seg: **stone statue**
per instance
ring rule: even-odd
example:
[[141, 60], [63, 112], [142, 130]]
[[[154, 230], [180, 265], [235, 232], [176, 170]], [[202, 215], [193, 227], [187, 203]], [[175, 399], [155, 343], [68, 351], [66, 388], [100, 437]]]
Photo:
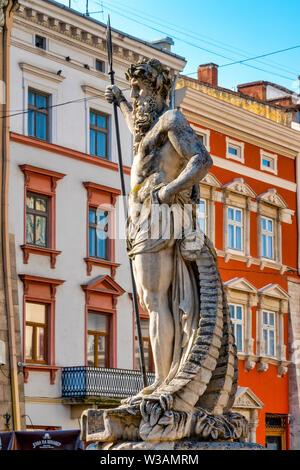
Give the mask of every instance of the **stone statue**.
[[[213, 160], [179, 109], [170, 109], [168, 104], [172, 81], [169, 70], [157, 60], [153, 59], [131, 65], [126, 76], [130, 83], [133, 105], [129, 103], [116, 85], [107, 87], [105, 95], [108, 102], [118, 104], [134, 137], [134, 160], [132, 168], [127, 239], [128, 253], [133, 261], [134, 274], [140, 301], [149, 314], [150, 337], [155, 367], [155, 381], [135, 396], [127, 398], [118, 409], [103, 411], [100, 429], [96, 424], [98, 411], [89, 410], [90, 415], [84, 413], [82, 423], [85, 434], [94, 434], [94, 440], [115, 444], [119, 441], [142, 441], [149, 443], [173, 442], [187, 438], [230, 440], [238, 440], [247, 436], [247, 421], [243, 416], [230, 412], [236, 394], [238, 373], [238, 359], [226, 297], [217, 265], [217, 255], [211, 242], [201, 231], [197, 218], [197, 204], [199, 200], [199, 183], [209, 170]], [[87, 416], [90, 423], [90, 431], [87, 430]]]

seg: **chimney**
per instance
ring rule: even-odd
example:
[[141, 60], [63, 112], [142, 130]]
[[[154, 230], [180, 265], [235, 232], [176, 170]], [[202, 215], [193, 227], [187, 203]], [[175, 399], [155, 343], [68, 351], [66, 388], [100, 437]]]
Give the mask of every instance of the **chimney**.
[[198, 81], [206, 83], [214, 87], [218, 87], [218, 65], [213, 63], [206, 63], [208, 64], [199, 65], [198, 70]]
[[155, 46], [168, 51], [171, 51], [171, 46], [175, 45], [174, 44], [174, 42], [172, 38], [168, 37], [166, 37], [156, 40], [152, 41], [148, 41]]

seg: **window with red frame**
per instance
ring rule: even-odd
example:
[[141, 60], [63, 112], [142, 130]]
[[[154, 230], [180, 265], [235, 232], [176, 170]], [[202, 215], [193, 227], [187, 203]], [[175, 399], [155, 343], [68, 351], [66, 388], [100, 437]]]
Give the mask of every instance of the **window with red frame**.
[[48, 361], [48, 305], [40, 303], [26, 302], [25, 307], [26, 330], [25, 337], [25, 361], [31, 363], [37, 363], [46, 364]]
[[108, 315], [100, 314], [102, 313], [88, 312], [88, 344], [87, 351], [88, 366], [95, 367], [101, 367], [108, 368], [110, 365], [109, 349], [110, 347], [109, 341], [110, 329], [110, 319]]
[[42, 247], [49, 247], [50, 245], [49, 229], [50, 223], [50, 198], [46, 196], [38, 194], [33, 193], [29, 191], [26, 194], [26, 244]]

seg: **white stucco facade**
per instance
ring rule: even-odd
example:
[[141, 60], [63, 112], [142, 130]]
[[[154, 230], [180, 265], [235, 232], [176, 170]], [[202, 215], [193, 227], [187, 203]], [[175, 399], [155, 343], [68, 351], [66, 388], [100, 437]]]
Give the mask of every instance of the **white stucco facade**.
[[[109, 161], [117, 163], [117, 151], [114, 131], [113, 108], [104, 99], [103, 93], [109, 81], [109, 76], [95, 69], [95, 59], [106, 61], [104, 26], [51, 2], [21, 0], [21, 6], [15, 17], [11, 45], [11, 96], [10, 109], [11, 119], [9, 221], [10, 232], [15, 234], [17, 274], [65, 281], [56, 288], [55, 298], [55, 321], [54, 328], [55, 366], [60, 367], [85, 366], [86, 329], [85, 320], [86, 299], [82, 286], [101, 275], [111, 275], [110, 267], [93, 266], [91, 276], [87, 275], [86, 257], [87, 253], [87, 191], [82, 182], [89, 182], [116, 189], [120, 189], [119, 174], [115, 167], [103, 166], [88, 162], [84, 155], [89, 156], [89, 109], [108, 114]], [[23, 255], [25, 217], [24, 194], [24, 174], [19, 167], [25, 165], [66, 175], [57, 182], [55, 191], [56, 203], [55, 227], [56, 237], [55, 249], [61, 251], [56, 260], [55, 268], [51, 268], [48, 256], [31, 253], [26, 265]], [[65, 429], [79, 428], [78, 420], [71, 411], [72, 406], [62, 401], [61, 372], [59, 368], [51, 385], [49, 370], [30, 370], [25, 384], [26, 418], [27, 425], [42, 426], [56, 426]], [[133, 369], [134, 344], [132, 302], [128, 294], [131, 290], [125, 240], [115, 240], [115, 262], [119, 263], [114, 280], [125, 292], [118, 300], [116, 307], [116, 350], [115, 367], [122, 369]], [[184, 68], [185, 62], [182, 58], [121, 33], [113, 32], [115, 59], [116, 83], [123, 89], [129, 89], [124, 74], [130, 63], [145, 57], [159, 59], [176, 73]], [[50, 95], [50, 122], [49, 145], [44, 147], [33, 141], [24, 142], [21, 136], [28, 136], [28, 89], [33, 89]], [[123, 119], [119, 117], [124, 166], [130, 167], [132, 160], [132, 138]], [[24, 283], [18, 278], [18, 290], [21, 326], [24, 329]], [[36, 48], [35, 35], [46, 37], [46, 49]], [[127, 189], [129, 186], [129, 170], [125, 176]]]

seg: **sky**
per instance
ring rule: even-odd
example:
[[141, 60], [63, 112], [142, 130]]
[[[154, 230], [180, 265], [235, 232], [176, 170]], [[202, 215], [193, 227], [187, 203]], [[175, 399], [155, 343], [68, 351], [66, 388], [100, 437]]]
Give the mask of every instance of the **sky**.
[[[155, 0], [147, 1], [141, 0], [71, 0], [71, 7], [85, 14], [87, 1], [89, 5], [89, 11], [92, 17], [106, 24], [109, 13], [112, 27], [144, 40], [155, 40], [167, 36], [171, 37], [175, 41], [171, 51], [183, 57], [188, 61], [183, 73], [195, 78], [198, 65], [213, 62], [219, 65], [219, 85], [234, 90], [238, 84], [260, 80], [271, 81], [299, 93], [300, 57], [300, 0], [253, 0], [249, 1], [237, 0]], [[243, 64], [225, 65], [235, 62], [288, 48], [294, 48], [267, 57], [249, 61]], [[69, 0], [60, 0], [59, 3], [69, 6]]]

